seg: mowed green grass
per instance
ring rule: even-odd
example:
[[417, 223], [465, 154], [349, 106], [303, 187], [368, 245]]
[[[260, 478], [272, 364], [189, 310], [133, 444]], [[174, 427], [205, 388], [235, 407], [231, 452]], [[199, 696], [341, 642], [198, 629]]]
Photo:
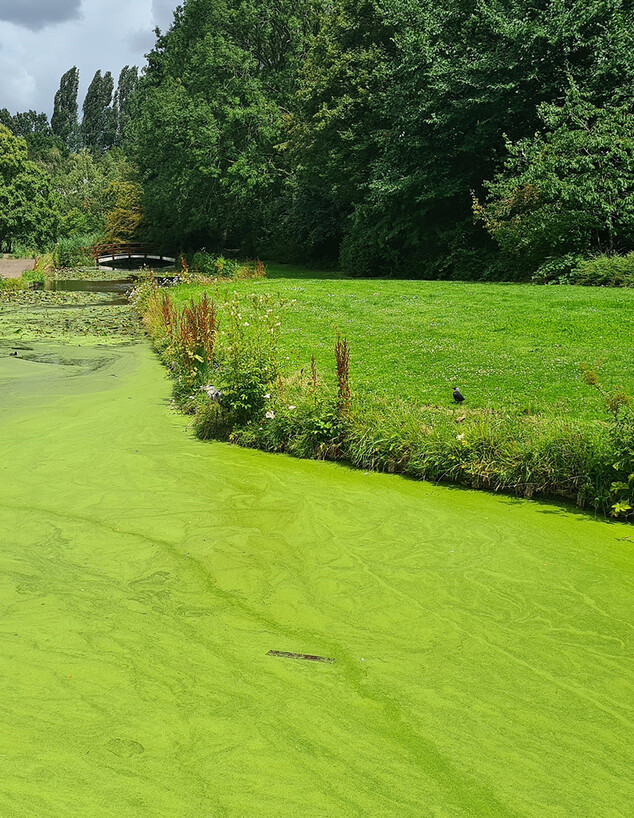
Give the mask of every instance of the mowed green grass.
[[[397, 397], [422, 405], [453, 405], [452, 388], [459, 385], [469, 406], [599, 419], [603, 412], [599, 396], [582, 382], [578, 364], [600, 362], [605, 385], [617, 385], [634, 394], [633, 342], [634, 338], [634, 291], [618, 289], [370, 279], [346, 279], [336, 274], [270, 263], [267, 279], [221, 285], [214, 297], [222, 299], [226, 292], [244, 295], [268, 293], [281, 299], [281, 358], [290, 370], [309, 365], [313, 354], [321, 372], [333, 371], [333, 343], [337, 329], [351, 342], [351, 380], [356, 391], [389, 398]], [[205, 287], [181, 284], [172, 291], [179, 303], [202, 294]]]

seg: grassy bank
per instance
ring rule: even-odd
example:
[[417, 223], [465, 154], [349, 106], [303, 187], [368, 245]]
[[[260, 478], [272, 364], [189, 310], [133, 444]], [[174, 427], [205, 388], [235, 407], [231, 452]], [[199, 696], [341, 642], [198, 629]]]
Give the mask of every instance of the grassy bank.
[[[171, 289], [168, 313], [164, 297], [156, 292], [145, 318], [156, 345], [176, 379], [175, 393], [184, 409], [195, 414], [199, 436], [227, 438], [239, 444], [306, 457], [340, 458], [360, 467], [529, 496], [558, 496], [620, 516], [630, 515], [633, 425], [626, 393], [634, 384], [628, 360], [632, 334], [629, 318], [634, 294], [622, 291], [445, 283], [345, 280], [323, 273], [310, 280], [305, 271], [272, 267], [268, 279], [209, 285], [181, 285]], [[206, 294], [219, 306], [214, 322], [195, 331], [214, 338], [206, 351], [183, 343], [179, 314], [186, 303], [199, 304]], [[337, 328], [350, 344], [351, 402], [343, 401], [332, 349]], [[582, 377], [579, 364], [602, 359], [598, 377], [592, 370], [587, 384]], [[469, 400], [459, 409], [450, 398], [453, 385], [459, 385]], [[208, 384], [224, 393], [219, 403], [198, 390]]]
[[352, 377], [355, 390], [421, 405], [452, 407], [452, 387], [459, 384], [470, 407], [592, 419], [604, 418], [600, 399], [585, 388], [579, 373], [579, 363], [602, 361], [603, 379], [634, 393], [634, 370], [631, 366], [631, 351], [634, 338], [634, 291], [599, 288], [557, 287], [443, 282], [341, 279], [337, 273], [317, 272], [303, 268], [269, 265], [266, 279], [209, 287], [182, 285], [169, 291], [178, 305], [200, 297], [205, 289], [221, 303], [227, 291], [243, 296], [269, 294], [279, 301], [281, 363], [289, 370], [309, 366], [312, 354], [323, 371], [331, 368], [332, 340], [336, 328], [349, 339], [352, 350]]

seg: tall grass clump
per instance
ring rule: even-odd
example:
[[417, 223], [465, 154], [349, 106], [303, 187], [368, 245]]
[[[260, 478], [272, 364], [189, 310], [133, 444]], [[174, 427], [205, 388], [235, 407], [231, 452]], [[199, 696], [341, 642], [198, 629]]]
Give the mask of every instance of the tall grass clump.
[[205, 250], [200, 250], [189, 256], [181, 256], [181, 269], [186, 280], [204, 279], [241, 280], [266, 278], [266, 268], [262, 261], [240, 261], [220, 255], [211, 254]]
[[94, 264], [94, 260], [90, 248], [98, 242], [100, 238], [98, 234], [88, 233], [77, 233], [65, 238], [58, 239], [53, 251], [53, 260], [56, 268], [69, 268], [87, 266]]
[[349, 414], [351, 401], [350, 378], [350, 352], [347, 339], [342, 339], [338, 333], [335, 345], [335, 354], [337, 377], [338, 390], [337, 401], [337, 407], [340, 414]]
[[587, 286], [634, 287], [634, 252], [626, 255], [599, 255], [580, 261], [570, 274], [570, 283]]
[[172, 371], [177, 382], [179, 394], [190, 391], [205, 382], [212, 372], [214, 364], [214, 351], [219, 328], [217, 308], [214, 301], [209, 300], [206, 293], [198, 303], [193, 300], [180, 311], [176, 307], [167, 291], [161, 289], [150, 283], [143, 286], [140, 293], [135, 294], [137, 305], [142, 306], [144, 323], [154, 342], [155, 347]]
[[7, 279], [0, 277], [0, 297], [4, 298], [8, 298], [28, 288], [28, 283], [23, 279]]

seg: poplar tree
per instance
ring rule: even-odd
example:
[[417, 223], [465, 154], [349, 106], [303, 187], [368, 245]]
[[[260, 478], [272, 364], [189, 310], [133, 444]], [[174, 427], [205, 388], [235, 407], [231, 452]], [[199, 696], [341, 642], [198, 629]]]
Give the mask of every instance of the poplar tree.
[[83, 106], [83, 117], [81, 126], [82, 146], [98, 153], [102, 153], [114, 144], [116, 133], [116, 113], [112, 106], [114, 85], [112, 74], [108, 71], [103, 76], [98, 69], [89, 87]]
[[78, 108], [77, 99], [79, 87], [79, 72], [76, 66], [68, 71], [62, 76], [59, 89], [55, 95], [54, 110], [51, 121], [51, 126], [53, 133], [61, 138], [64, 143], [71, 151], [77, 147], [78, 125]]
[[115, 144], [118, 145], [122, 144], [127, 129], [131, 120], [130, 106], [132, 98], [138, 86], [139, 80], [138, 66], [125, 66], [120, 73], [113, 107], [116, 114], [116, 129]]

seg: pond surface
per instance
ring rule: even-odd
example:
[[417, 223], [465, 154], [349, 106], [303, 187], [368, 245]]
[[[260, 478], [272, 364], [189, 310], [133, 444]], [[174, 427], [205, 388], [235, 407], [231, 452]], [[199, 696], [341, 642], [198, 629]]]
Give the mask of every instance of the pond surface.
[[632, 527], [601, 523], [556, 507], [440, 487], [195, 441], [169, 403], [170, 385], [147, 345], [41, 348], [31, 341], [24, 357], [0, 357], [0, 732], [1, 816], [302, 816], [622, 816], [630, 813], [634, 690], [632, 662]]
[[[102, 280], [80, 279], [47, 279], [44, 286], [45, 291], [62, 292], [102, 293], [114, 295], [106, 301], [94, 302], [90, 306], [119, 306], [127, 303], [127, 294], [136, 285], [136, 279], [131, 277], [122, 279]], [[80, 308], [88, 305], [79, 304], [71, 306]], [[70, 306], [61, 304], [60, 307]]]

